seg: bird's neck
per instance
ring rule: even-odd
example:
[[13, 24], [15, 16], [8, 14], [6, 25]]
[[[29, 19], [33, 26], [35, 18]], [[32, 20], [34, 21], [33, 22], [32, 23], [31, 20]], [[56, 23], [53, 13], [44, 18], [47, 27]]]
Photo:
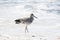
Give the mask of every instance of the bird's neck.
[[35, 19], [31, 16], [30, 17], [31, 19]]

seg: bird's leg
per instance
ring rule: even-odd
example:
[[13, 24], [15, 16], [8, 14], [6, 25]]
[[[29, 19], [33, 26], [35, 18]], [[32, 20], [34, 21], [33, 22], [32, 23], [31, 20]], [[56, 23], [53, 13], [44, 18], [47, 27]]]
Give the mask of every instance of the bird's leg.
[[28, 28], [26, 26], [26, 30], [28, 33]]
[[25, 28], [25, 33], [26, 31], [26, 26]]
[[26, 32], [28, 32], [28, 29], [26, 24], [25, 31]]

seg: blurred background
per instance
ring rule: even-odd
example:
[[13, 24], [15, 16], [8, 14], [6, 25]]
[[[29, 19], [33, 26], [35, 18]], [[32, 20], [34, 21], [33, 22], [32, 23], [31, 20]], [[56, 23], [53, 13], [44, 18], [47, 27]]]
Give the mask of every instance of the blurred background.
[[[38, 35], [42, 35], [46, 37], [41, 37], [45, 40], [56, 40], [57, 39], [55, 38], [60, 36], [60, 0], [0, 0], [0, 38], [2, 38], [2, 40], [3, 40], [5, 36], [12, 38], [14, 39], [12, 40], [16, 40], [20, 38], [22, 38], [22, 39], [19, 40], [24, 40], [23, 38], [26, 38], [25, 40], [33, 40], [33, 39], [36, 40], [40, 40], [40, 38], [41, 36]], [[16, 25], [14, 21], [16, 19], [23, 18], [21, 17], [29, 16], [32, 12], [36, 17], [37, 15], [38, 19], [35, 19], [33, 23], [30, 25], [29, 24], [28, 30], [29, 28], [29, 33], [28, 34], [24, 36], [24, 31], [25, 25], [20, 24]], [[33, 35], [35, 34], [37, 38], [30, 39], [32, 38], [29, 36]], [[16, 37], [17, 36], [17, 39], [14, 38], [16, 38]], [[45, 38], [47, 39], [45, 39], [44, 38]]]

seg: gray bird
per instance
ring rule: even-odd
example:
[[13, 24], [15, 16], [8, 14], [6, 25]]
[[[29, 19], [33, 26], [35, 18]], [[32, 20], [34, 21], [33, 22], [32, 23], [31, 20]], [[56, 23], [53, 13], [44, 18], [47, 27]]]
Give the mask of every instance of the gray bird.
[[27, 26], [33, 22], [34, 18], [34, 17], [37, 18], [36, 15], [35, 17], [33, 13], [29, 15], [31, 16], [27, 18], [16, 19], [15, 22], [17, 24], [21, 24], [19, 23], [26, 24], [25, 31], [26, 32], [28, 32], [28, 30]]

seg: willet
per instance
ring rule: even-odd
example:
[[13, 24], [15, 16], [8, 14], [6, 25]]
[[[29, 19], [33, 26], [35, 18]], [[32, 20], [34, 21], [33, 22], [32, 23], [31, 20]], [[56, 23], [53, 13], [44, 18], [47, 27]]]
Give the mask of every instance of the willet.
[[15, 22], [17, 24], [21, 23], [26, 24], [25, 31], [26, 32], [28, 32], [28, 30], [27, 26], [33, 22], [34, 18], [34, 17], [37, 18], [36, 15], [35, 17], [33, 13], [29, 15], [31, 16], [27, 18], [16, 19]]

